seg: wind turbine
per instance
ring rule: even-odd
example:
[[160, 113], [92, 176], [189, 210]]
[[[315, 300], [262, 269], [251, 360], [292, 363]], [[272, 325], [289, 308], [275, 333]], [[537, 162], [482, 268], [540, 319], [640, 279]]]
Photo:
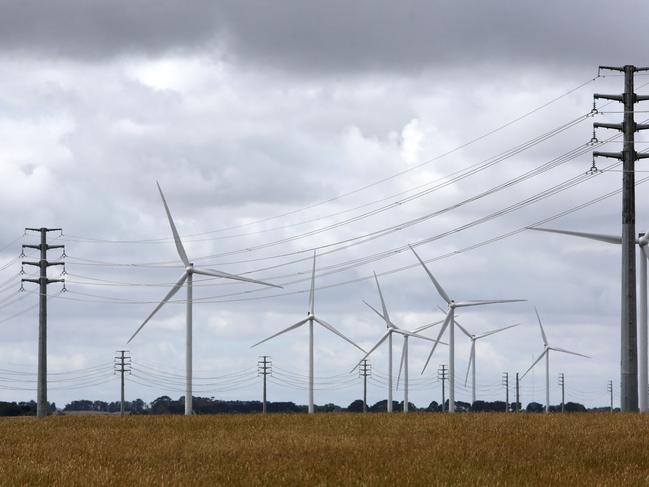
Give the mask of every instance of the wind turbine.
[[312, 272], [309, 299], [309, 310], [306, 318], [301, 320], [285, 329], [266, 338], [254, 344], [251, 348], [256, 346], [289, 331], [296, 329], [307, 323], [309, 324], [309, 400], [308, 411], [310, 414], [314, 413], [314, 333], [314, 323], [317, 323], [326, 329], [342, 338], [360, 350], [364, 353], [366, 351], [359, 346], [340, 332], [332, 325], [315, 315], [314, 309], [315, 295], [315, 289], [314, 285], [315, 281], [316, 253], [314, 249]]
[[455, 348], [454, 327], [455, 321], [454, 317], [456, 308], [494, 304], [527, 301], [522, 299], [506, 300], [474, 300], [461, 302], [457, 302], [452, 299], [441, 286], [411, 245], [410, 248], [430, 278], [440, 296], [446, 301], [448, 308], [446, 317], [436, 341], [427, 359], [422, 371], [422, 375], [428, 365], [436, 348], [438, 343], [447, 327], [449, 328], [449, 407], [448, 412], [452, 413], [455, 412], [455, 365], [454, 361], [455, 355]]
[[549, 382], [550, 379], [549, 364], [550, 351], [555, 351], [579, 356], [587, 358], [591, 358], [589, 356], [564, 349], [550, 346], [543, 328], [541, 320], [538, 311], [535, 306], [535, 312], [537, 317], [541, 332], [544, 345], [544, 350], [521, 377], [521, 381], [533, 367], [545, 356], [546, 362], [546, 400], [545, 413], [549, 412], [550, 395]]
[[178, 233], [165, 198], [160, 186], [156, 180], [157, 185], [171, 229], [178, 254], [185, 268], [182, 275], [163, 299], [154, 309], [129, 339], [127, 343], [131, 342], [140, 331], [151, 319], [181, 288], [186, 281], [187, 285], [186, 318], [186, 381], [185, 404], [185, 415], [192, 415], [192, 310], [193, 306], [192, 289], [193, 274], [224, 278], [281, 288], [280, 286], [216, 270], [197, 268], [190, 262]]
[[366, 354], [352, 370], [356, 368], [374, 351], [387, 339], [388, 341], [388, 395], [387, 412], [392, 412], [392, 393], [393, 389], [392, 378], [392, 337], [393, 333], [401, 334], [404, 340], [397, 384], [397, 390], [402, 370], [404, 370], [404, 405], [403, 412], [408, 412], [408, 338], [411, 336], [422, 339], [432, 341], [432, 339], [418, 334], [420, 332], [438, 324], [442, 323], [442, 321], [427, 324], [422, 326], [411, 332], [397, 327], [390, 319], [376, 273], [374, 273], [375, 280], [377, 285], [383, 313], [380, 312], [368, 303], [363, 301], [371, 309], [381, 318], [385, 321], [387, 329], [385, 333], [379, 340]]
[[[639, 284], [640, 288], [639, 295], [639, 300], [640, 316], [638, 329], [639, 333], [638, 339], [639, 343], [639, 367], [638, 380], [639, 412], [645, 412], [649, 411], [649, 389], [648, 382], [649, 360], [648, 350], [647, 287], [647, 260], [649, 256], [647, 249], [647, 245], [649, 242], [649, 230], [634, 240], [642, 252], [639, 260], [640, 276]], [[535, 227], [527, 227], [527, 229], [551, 233], [562, 234], [600, 241], [607, 243], [621, 245], [622, 243], [622, 237], [617, 235], [597, 234], [555, 229]]]
[[486, 332], [480, 335], [474, 335], [469, 332], [455, 320], [455, 323], [460, 329], [471, 341], [470, 356], [465, 379], [465, 386], [466, 386], [470, 372], [472, 372], [472, 404], [476, 403], [476, 361], [475, 357], [476, 341], [489, 336], [503, 331], [521, 325], [519, 323]]

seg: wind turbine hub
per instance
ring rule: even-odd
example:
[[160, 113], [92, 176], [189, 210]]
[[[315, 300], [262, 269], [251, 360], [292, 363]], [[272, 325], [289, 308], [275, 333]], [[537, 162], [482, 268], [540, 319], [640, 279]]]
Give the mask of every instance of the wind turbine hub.
[[193, 263], [190, 263], [185, 269], [187, 273], [192, 273], [193, 271], [193, 265], [194, 267]]

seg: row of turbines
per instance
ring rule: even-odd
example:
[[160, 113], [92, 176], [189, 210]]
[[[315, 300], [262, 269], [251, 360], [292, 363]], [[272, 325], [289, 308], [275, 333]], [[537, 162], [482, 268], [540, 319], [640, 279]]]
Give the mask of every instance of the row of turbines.
[[[314, 414], [314, 328], [316, 324], [345, 340], [364, 354], [350, 372], [354, 370], [387, 340], [388, 344], [388, 412], [392, 412], [393, 396], [393, 334], [403, 336], [403, 342], [397, 384], [398, 388], [403, 373], [404, 389], [404, 412], [408, 412], [408, 341], [410, 337], [432, 342], [433, 345], [421, 373], [425, 371], [435, 351], [440, 344], [449, 346], [449, 395], [448, 412], [455, 412], [455, 326], [471, 340], [471, 345], [467, 376], [472, 375], [472, 401], [476, 401], [476, 362], [475, 353], [476, 341], [521, 325], [519, 323], [492, 330], [479, 335], [472, 334], [456, 320], [456, 309], [460, 308], [520, 302], [527, 301], [522, 299], [477, 300], [455, 301], [441, 285], [414, 249], [409, 247], [429, 277], [438, 294], [448, 304], [444, 320], [427, 324], [410, 331], [397, 326], [390, 317], [378, 277], [374, 274], [381, 305], [380, 311], [367, 302], [364, 303], [385, 323], [386, 331], [373, 347], [367, 351], [315, 313], [315, 289], [316, 255], [314, 250], [309, 297], [309, 306], [307, 317], [254, 344], [255, 347], [278, 336], [306, 325], [309, 329], [309, 367], [308, 412]], [[261, 285], [282, 288], [274, 284], [216, 270], [195, 267], [188, 257], [160, 185], [156, 182], [180, 259], [185, 268], [181, 276], [160, 302], [141, 324], [129, 339], [129, 344], [162, 307], [185, 285], [187, 294], [186, 306], [185, 415], [192, 415], [192, 312], [193, 308], [192, 287], [193, 274], [243, 281]], [[535, 310], [545, 349], [523, 375], [521, 379], [539, 362], [545, 357], [546, 369], [546, 412], [549, 411], [550, 371], [550, 351], [560, 352], [589, 358], [586, 355], [550, 345], [547, 339], [539, 313]], [[424, 336], [420, 333], [439, 324], [442, 325], [436, 339]], [[441, 340], [448, 329], [448, 343]], [[574, 232], [562, 232], [583, 236]]]

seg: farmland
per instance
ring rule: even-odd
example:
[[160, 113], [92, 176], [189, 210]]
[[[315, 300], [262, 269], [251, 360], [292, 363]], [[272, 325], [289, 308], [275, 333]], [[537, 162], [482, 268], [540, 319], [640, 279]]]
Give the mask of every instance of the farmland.
[[0, 485], [344, 485], [448, 485], [646, 485], [649, 481], [649, 420], [644, 415], [603, 414], [456, 414], [388, 414], [253, 415], [92, 417], [8, 418], [0, 420]]

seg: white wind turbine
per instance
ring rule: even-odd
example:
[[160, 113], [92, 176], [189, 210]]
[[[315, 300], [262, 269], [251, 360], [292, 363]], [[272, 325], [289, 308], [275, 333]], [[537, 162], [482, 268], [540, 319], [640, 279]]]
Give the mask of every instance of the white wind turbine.
[[591, 358], [589, 356], [557, 347], [553, 347], [549, 345], [538, 311], [535, 306], [535, 312], [537, 317], [541, 332], [544, 345], [544, 350], [521, 377], [521, 381], [533, 367], [545, 356], [546, 362], [546, 399], [545, 412], [549, 413], [550, 395], [550, 388], [549, 384], [550, 378], [549, 363], [550, 351], [555, 351], [579, 356], [587, 358]]
[[[647, 249], [647, 245], [649, 242], [649, 230], [634, 240], [642, 252], [639, 261], [640, 275], [639, 284], [640, 288], [639, 293], [639, 313], [638, 338], [639, 343], [638, 386], [639, 412], [645, 412], [649, 411], [649, 379], [648, 375], [649, 367], [648, 341], [647, 270], [647, 260], [649, 256]], [[607, 243], [621, 245], [622, 243], [622, 237], [618, 235], [602, 234], [597, 234], [555, 229], [535, 227], [527, 227], [531, 230], [574, 236]]]
[[368, 303], [364, 301], [362, 301], [380, 317], [384, 320], [387, 330], [379, 340], [366, 354], [352, 370], [356, 368], [387, 339], [388, 341], [388, 393], [387, 412], [392, 412], [392, 394], [393, 390], [392, 375], [392, 334], [397, 333], [403, 336], [403, 345], [397, 384], [397, 390], [402, 370], [404, 371], [404, 405], [403, 412], [408, 412], [408, 338], [411, 336], [429, 341], [433, 341], [432, 339], [418, 334], [418, 333], [438, 324], [442, 323], [443, 320], [421, 326], [412, 332], [397, 327], [390, 318], [376, 274], [374, 273], [375, 280], [377, 285], [383, 313], [380, 312]]
[[476, 342], [481, 339], [520, 325], [519, 323], [486, 332], [480, 335], [474, 335], [469, 332], [455, 320], [455, 323], [460, 329], [471, 341], [471, 345], [469, 361], [467, 369], [467, 373], [465, 379], [465, 387], [468, 381], [469, 373], [472, 372], [472, 404], [476, 403], [476, 357], [475, 359]]
[[289, 331], [296, 329], [307, 323], [309, 324], [309, 400], [308, 411], [310, 414], [314, 413], [314, 323], [317, 323], [326, 329], [342, 338], [360, 350], [365, 353], [363, 349], [336, 329], [335, 327], [315, 315], [314, 309], [315, 295], [315, 289], [314, 285], [315, 281], [316, 252], [314, 250], [312, 272], [309, 299], [309, 310], [306, 318], [301, 320], [285, 329], [266, 338], [254, 344], [251, 348], [256, 346]]
[[494, 304], [518, 302], [527, 301], [522, 299], [506, 300], [475, 300], [460, 302], [453, 301], [434, 277], [423, 261], [410, 245], [412, 251], [430, 278], [440, 296], [446, 301], [448, 308], [446, 318], [435, 343], [427, 359], [422, 371], [422, 375], [428, 365], [436, 348], [438, 343], [447, 327], [449, 328], [449, 405], [448, 412], [452, 413], [455, 412], [455, 340], [454, 336], [455, 312], [456, 308]]
[[129, 339], [127, 343], [130, 343], [140, 331], [163, 306], [167, 302], [179, 291], [185, 282], [187, 283], [186, 320], [186, 381], [185, 404], [185, 415], [192, 415], [192, 305], [193, 301], [192, 294], [192, 284], [193, 274], [224, 278], [254, 283], [269, 286], [281, 288], [280, 286], [244, 277], [210, 269], [196, 268], [189, 260], [176, 228], [160, 185], [156, 182], [169, 222], [178, 254], [185, 268], [181, 277], [163, 299], [154, 309]]

